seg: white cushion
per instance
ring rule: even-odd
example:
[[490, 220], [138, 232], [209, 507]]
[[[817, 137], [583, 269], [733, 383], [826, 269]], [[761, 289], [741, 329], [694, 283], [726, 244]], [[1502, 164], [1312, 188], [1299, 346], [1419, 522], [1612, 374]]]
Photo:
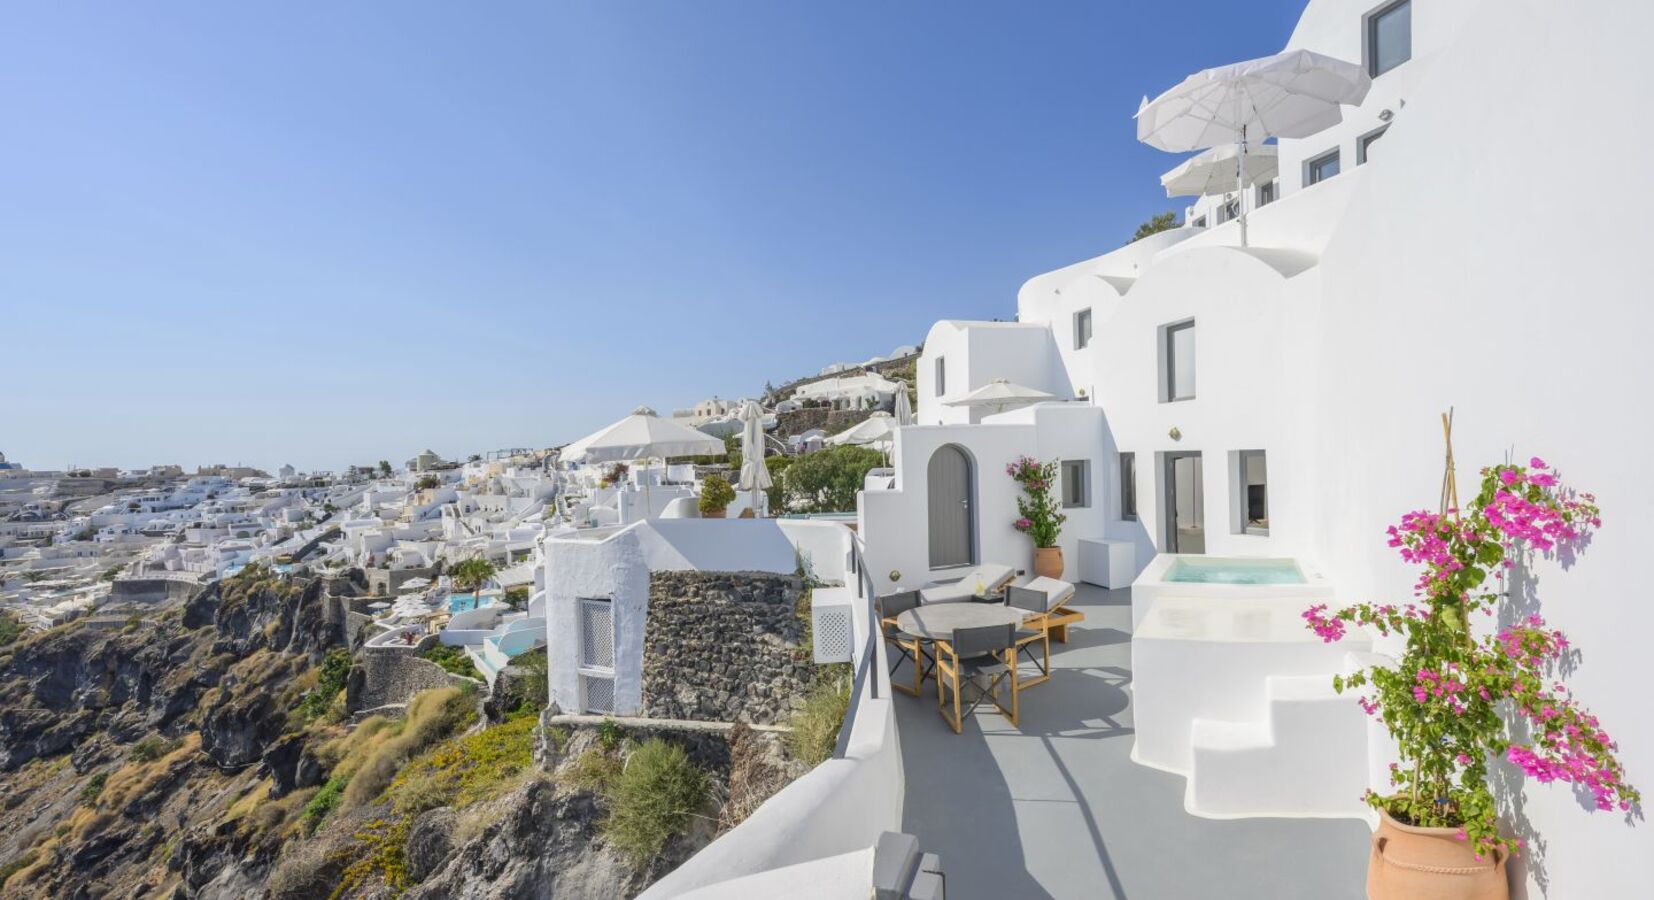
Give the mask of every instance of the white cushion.
[[1050, 577], [1042, 576], [1033, 579], [1021, 587], [1046, 594], [1046, 610], [1050, 611], [1074, 596], [1077, 588], [1073, 584]]
[[969, 571], [955, 581], [928, 586], [920, 590], [922, 602], [929, 603], [962, 602], [996, 593], [1002, 590], [1015, 578], [1015, 571], [1011, 567], [994, 564], [983, 564]]

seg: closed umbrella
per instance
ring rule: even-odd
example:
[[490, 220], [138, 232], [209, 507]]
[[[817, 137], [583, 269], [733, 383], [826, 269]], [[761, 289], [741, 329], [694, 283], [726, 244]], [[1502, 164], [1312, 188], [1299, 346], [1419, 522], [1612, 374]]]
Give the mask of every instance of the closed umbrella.
[[895, 396], [893, 415], [896, 426], [901, 427], [909, 426], [914, 424], [914, 416], [909, 398], [908, 386], [905, 381], [897, 380], [898, 389]]
[[947, 405], [960, 407], [989, 409], [997, 413], [1007, 409], [1031, 404], [1055, 398], [1053, 394], [1010, 382], [1004, 378], [996, 379], [956, 400], [948, 401]]
[[[1232, 144], [1214, 147], [1193, 156], [1162, 176], [1161, 181], [1168, 197], [1221, 195], [1236, 189], [1235, 177], [1239, 147]], [[1243, 187], [1271, 180], [1278, 174], [1278, 148], [1274, 145], [1262, 145], [1249, 149], [1245, 157], [1242, 183]]]
[[758, 492], [772, 487], [773, 482], [765, 462], [763, 423], [763, 413], [758, 403], [747, 399], [741, 408], [740, 417], [742, 424], [742, 466], [739, 478], [739, 489], [752, 491], [751, 507], [757, 516], [759, 508]]
[[[1136, 114], [1138, 140], [1160, 149], [1178, 153], [1232, 143], [1237, 145], [1235, 176], [1237, 190], [1244, 189], [1247, 140], [1306, 137], [1341, 121], [1341, 104], [1359, 104], [1366, 96], [1371, 80], [1362, 66], [1305, 50], [1295, 50], [1198, 72], [1153, 100], [1144, 102]], [[1240, 216], [1241, 245], [1248, 245], [1244, 204]]]

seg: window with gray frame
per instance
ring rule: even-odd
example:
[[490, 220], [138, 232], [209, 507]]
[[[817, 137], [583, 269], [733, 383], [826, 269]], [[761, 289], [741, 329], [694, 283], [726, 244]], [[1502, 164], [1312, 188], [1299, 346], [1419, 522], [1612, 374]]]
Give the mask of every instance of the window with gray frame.
[[1256, 199], [1255, 206], [1261, 207], [1273, 202], [1277, 197], [1277, 181], [1273, 179], [1267, 182], [1263, 182], [1256, 185]]
[[1366, 34], [1365, 47], [1370, 77], [1376, 77], [1408, 61], [1411, 56], [1411, 37], [1410, 0], [1399, 0], [1370, 13], [1366, 18]]
[[1247, 450], [1236, 453], [1237, 464], [1236, 473], [1238, 512], [1235, 532], [1256, 535], [1267, 535], [1269, 531], [1268, 496], [1266, 455], [1264, 450]]
[[946, 390], [946, 370], [944, 357], [938, 357], [935, 362], [934, 373], [934, 381], [935, 395], [939, 397], [945, 394]]
[[1135, 457], [1134, 452], [1123, 452], [1118, 454], [1119, 458], [1120, 498], [1120, 518], [1129, 521], [1137, 520]]
[[612, 712], [614, 708], [614, 647], [613, 604], [608, 598], [581, 598], [579, 602], [579, 676], [582, 710], [589, 712]]
[[1161, 374], [1161, 402], [1171, 402], [1194, 399], [1196, 391], [1196, 352], [1194, 320], [1161, 326], [1163, 370]]
[[1074, 349], [1083, 349], [1090, 344], [1092, 336], [1092, 313], [1090, 309], [1083, 309], [1074, 314]]
[[1207, 226], [1207, 217], [1204, 215], [1194, 219], [1189, 223], [1194, 227], [1198, 227], [1203, 228]]
[[1337, 175], [1340, 169], [1340, 153], [1338, 148], [1311, 160], [1305, 164], [1305, 186], [1316, 184], [1329, 179]]
[[1388, 125], [1361, 136], [1357, 141], [1357, 166], [1366, 163], [1369, 157], [1369, 147], [1376, 142], [1386, 133]]
[[1090, 481], [1089, 460], [1066, 460], [1061, 463], [1062, 501], [1064, 508], [1084, 508], [1090, 506]]

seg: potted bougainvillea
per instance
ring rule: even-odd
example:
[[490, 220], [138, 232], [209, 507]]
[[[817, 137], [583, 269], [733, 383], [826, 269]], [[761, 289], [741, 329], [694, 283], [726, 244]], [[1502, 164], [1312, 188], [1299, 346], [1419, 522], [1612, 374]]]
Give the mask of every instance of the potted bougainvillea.
[[1064, 566], [1062, 551], [1056, 543], [1067, 517], [1060, 510], [1052, 492], [1058, 472], [1058, 462], [1042, 462], [1023, 455], [1007, 465], [1007, 474], [1021, 485], [1024, 495], [1017, 500], [1019, 518], [1012, 523], [1015, 529], [1030, 536], [1035, 546], [1034, 570], [1037, 575], [1055, 578], [1062, 578]]
[[1601, 810], [1629, 811], [1639, 798], [1615, 756], [1616, 743], [1557, 679], [1555, 669], [1570, 651], [1567, 639], [1536, 615], [1478, 634], [1471, 624], [1477, 616], [1494, 617], [1514, 569], [1536, 554], [1572, 556], [1601, 524], [1594, 496], [1566, 489], [1543, 461], [1534, 457], [1527, 466], [1505, 464], [1483, 469], [1480, 491], [1468, 509], [1409, 513], [1389, 529], [1389, 545], [1421, 570], [1415, 587], [1416, 601], [1401, 606], [1364, 603], [1329, 612], [1323, 603], [1304, 612], [1309, 627], [1328, 642], [1340, 640], [1350, 624], [1405, 638], [1405, 649], [1396, 666], [1377, 666], [1334, 679], [1335, 689], [1357, 691], [1363, 711], [1380, 719], [1399, 745], [1400, 763], [1391, 765], [1392, 794], [1366, 797], [1381, 815], [1369, 862], [1368, 893], [1370, 898], [1505, 898], [1508, 894], [1504, 863], [1522, 844], [1500, 832], [1494, 798], [1488, 786], [1489, 767], [1501, 758], [1543, 784], [1559, 780], [1581, 788]]

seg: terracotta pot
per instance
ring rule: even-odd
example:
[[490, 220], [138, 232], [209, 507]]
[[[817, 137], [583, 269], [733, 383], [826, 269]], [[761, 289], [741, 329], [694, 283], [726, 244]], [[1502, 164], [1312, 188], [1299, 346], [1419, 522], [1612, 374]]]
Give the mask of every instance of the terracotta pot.
[[1052, 547], [1050, 548], [1036, 548], [1033, 568], [1036, 575], [1058, 579], [1062, 578], [1064, 567], [1063, 555], [1060, 547]]
[[719, 509], [715, 511], [701, 511], [701, 518], [707, 518], [722, 519], [726, 517], [726, 509]]
[[1411, 826], [1398, 822], [1381, 809], [1381, 824], [1373, 836], [1367, 881], [1368, 900], [1508, 900], [1509, 888], [1505, 869], [1508, 855], [1502, 848], [1490, 859], [1478, 860], [1469, 842], [1455, 838], [1459, 829]]

